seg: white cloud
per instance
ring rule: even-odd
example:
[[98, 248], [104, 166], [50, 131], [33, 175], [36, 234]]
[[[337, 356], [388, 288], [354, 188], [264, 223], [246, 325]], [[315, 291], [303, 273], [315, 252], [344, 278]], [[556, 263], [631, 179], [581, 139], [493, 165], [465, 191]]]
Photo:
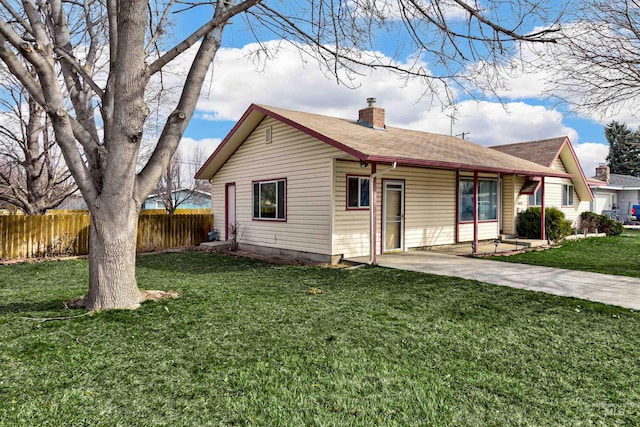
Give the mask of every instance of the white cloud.
[[561, 136], [568, 136], [575, 143], [579, 141], [578, 133], [573, 129], [562, 124], [562, 114], [558, 111], [541, 106], [530, 105], [523, 102], [512, 102], [504, 104], [483, 101], [478, 103], [471, 101], [467, 101], [460, 104], [461, 115], [458, 125], [459, 131], [471, 132], [469, 139], [482, 145], [496, 145], [549, 138]]
[[185, 137], [180, 141], [179, 150], [181, 155], [185, 161], [195, 161], [204, 163], [210, 154], [213, 153], [222, 140], [218, 138], [192, 139], [194, 138]]
[[587, 142], [580, 144], [574, 144], [573, 146], [584, 173], [587, 178], [595, 175], [595, 168], [601, 163], [606, 163], [606, 158], [609, 151], [609, 147], [603, 144], [591, 142]]
[[[394, 19], [399, 21], [404, 18], [405, 14], [412, 17], [417, 20], [424, 20], [424, 15], [427, 14], [435, 19], [441, 14], [446, 20], [457, 21], [463, 20], [469, 16], [468, 12], [463, 9], [460, 5], [451, 0], [439, 0], [436, 2], [423, 3], [418, 6], [412, 7], [411, 3], [403, 3], [402, 8], [405, 8], [405, 12], [402, 11], [400, 3], [396, 1], [386, 0], [378, 0], [374, 2], [364, 2], [350, 1], [346, 4], [356, 15], [365, 18], [369, 17], [372, 13], [372, 8], [375, 8], [375, 15], [383, 16], [387, 19]], [[437, 2], [437, 10], [435, 4]]]
[[[573, 129], [562, 124], [562, 114], [558, 111], [541, 106], [535, 106], [520, 102], [506, 103], [465, 101], [456, 105], [457, 109], [453, 126], [453, 135], [459, 135], [465, 132], [465, 138], [477, 144], [488, 146], [543, 139], [561, 136], [569, 136], [572, 142], [577, 143], [579, 139], [578, 133]], [[450, 112], [432, 112], [424, 112], [420, 120], [409, 123], [403, 123], [402, 126], [436, 133], [447, 134], [451, 133], [451, 123]]]
[[[250, 55], [259, 47], [255, 43], [239, 48], [220, 49], [214, 67], [213, 87], [204, 87], [198, 106], [198, 117], [203, 119], [224, 120], [237, 120], [251, 103], [265, 104], [347, 118], [357, 118], [357, 110], [365, 105], [365, 99], [372, 96], [377, 98], [380, 105], [384, 105], [391, 114], [390, 119], [409, 121], [417, 120], [425, 109], [430, 107], [430, 102], [424, 99], [417, 105], [427, 88], [418, 79], [405, 80], [385, 70], [360, 69], [360, 75], [340, 75], [343, 80], [350, 79], [351, 88], [337, 82], [335, 77], [328, 76], [314, 61], [304, 57], [297, 48], [289, 44], [279, 45], [277, 41], [267, 43], [269, 47], [279, 46], [277, 60], [258, 65], [250, 60]], [[439, 108], [438, 97], [444, 96], [444, 90], [440, 86], [435, 88], [434, 105]]]
[[[395, 126], [445, 134], [450, 132], [451, 120], [447, 116], [452, 110], [444, 109], [437, 96], [428, 99], [424, 98], [425, 88], [418, 80], [404, 80], [384, 70], [366, 70], [352, 82], [355, 89], [350, 89], [336, 83], [335, 78], [328, 78], [313, 61], [306, 61], [294, 47], [287, 44], [281, 46], [275, 61], [257, 65], [250, 58], [250, 54], [257, 48], [255, 44], [237, 48], [220, 49], [214, 68], [211, 87], [205, 87], [196, 112], [196, 117], [207, 120], [238, 120], [251, 103], [256, 103], [340, 117], [356, 119], [358, 109], [365, 107], [366, 97], [377, 97], [378, 105], [386, 109], [387, 124]], [[562, 113], [555, 109], [537, 105], [531, 105], [521, 101], [509, 103], [464, 101], [457, 104], [456, 120], [453, 127], [453, 133], [471, 132], [466, 138], [481, 145], [495, 145], [563, 136], [568, 136], [576, 147], [580, 140], [578, 132], [562, 123]], [[604, 157], [594, 153], [594, 158], [589, 160], [585, 157], [585, 170], [592, 169], [592, 163], [603, 161]], [[528, 83], [524, 78], [516, 82], [520, 95], [525, 95]], [[211, 154], [220, 139], [211, 139], [207, 154]], [[195, 140], [186, 137], [182, 145], [197, 144]], [[275, 41], [267, 43], [273, 47], [279, 43]], [[220, 138], [225, 135], [211, 135]]]

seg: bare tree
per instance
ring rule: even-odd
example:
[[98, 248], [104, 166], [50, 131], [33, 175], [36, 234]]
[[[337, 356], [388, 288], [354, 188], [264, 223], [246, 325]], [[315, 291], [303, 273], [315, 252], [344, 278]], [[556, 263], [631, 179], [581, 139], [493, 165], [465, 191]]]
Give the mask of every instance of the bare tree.
[[56, 207], [78, 189], [55, 143], [49, 121], [42, 106], [38, 104], [12, 79], [6, 77], [2, 90], [3, 95], [0, 99], [0, 200], [9, 206], [19, 209], [27, 214], [44, 214], [46, 210]]
[[626, 111], [637, 112], [640, 99], [640, 0], [581, 0], [578, 6], [572, 8], [572, 16], [568, 16], [568, 22], [563, 25], [558, 44], [552, 47], [542, 47], [535, 49], [540, 58], [537, 64], [550, 75], [551, 85], [550, 93], [571, 104], [578, 112], [591, 113], [595, 112], [603, 116], [611, 115]]
[[195, 201], [202, 192], [206, 192], [210, 193], [210, 185], [208, 182], [194, 179], [195, 174], [202, 165], [206, 159], [203, 150], [196, 150], [191, 156], [186, 158], [179, 149], [173, 157], [162, 176], [155, 191], [155, 197], [161, 199], [164, 207], [168, 214], [174, 214], [177, 209], [191, 202]]
[[[482, 82], [483, 67], [469, 68], [470, 63], [496, 64], [502, 56], [513, 52], [517, 41], [550, 42], [555, 40], [555, 29], [550, 27], [533, 33], [534, 23], [556, 21], [540, 16], [557, 4], [551, 0], [489, 0], [478, 3], [465, 0], [418, 0], [376, 1], [371, 0], [278, 2], [261, 0], [199, 2], [111, 0], [99, 1], [24, 0], [20, 3], [0, 0], [0, 57], [9, 71], [19, 79], [34, 100], [43, 107], [50, 120], [59, 146], [91, 213], [89, 268], [89, 290], [81, 302], [87, 309], [135, 308], [145, 299], [135, 280], [136, 232], [141, 204], [158, 183], [176, 149], [194, 110], [210, 66], [221, 44], [225, 28], [232, 18], [243, 16], [257, 33], [262, 29], [294, 42], [305, 52], [315, 56], [326, 71], [348, 82], [348, 71], [357, 72], [364, 67], [377, 67], [424, 79], [427, 92], [430, 86], [457, 84], [465, 90], [472, 91], [468, 84]], [[151, 80], [192, 47], [196, 50], [178, 99], [165, 121], [155, 149], [141, 170], [136, 167], [149, 109], [145, 102], [145, 93]], [[185, 38], [169, 47], [165, 29], [170, 13], [176, 9], [199, 9], [199, 17], [208, 12], [209, 19]], [[395, 40], [407, 39], [407, 45], [398, 46], [398, 58], [414, 58], [408, 62], [379, 56], [377, 31], [390, 33]], [[27, 71], [24, 62], [35, 69], [35, 79]], [[107, 63], [104, 71], [98, 67], [105, 57]]]

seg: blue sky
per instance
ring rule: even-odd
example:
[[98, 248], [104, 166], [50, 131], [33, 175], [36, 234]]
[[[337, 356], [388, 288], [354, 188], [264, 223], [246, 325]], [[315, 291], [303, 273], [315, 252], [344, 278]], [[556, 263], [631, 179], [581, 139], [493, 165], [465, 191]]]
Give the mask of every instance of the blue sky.
[[[386, 109], [387, 124], [432, 132], [450, 134], [452, 110], [442, 108], [438, 103], [432, 104], [423, 95], [426, 88], [417, 81], [405, 81], [383, 71], [363, 70], [364, 75], [355, 80], [352, 89], [337, 84], [335, 79], [323, 73], [311, 59], [302, 57], [296, 49], [273, 38], [264, 41], [268, 47], [281, 47], [274, 59], [265, 62], [255, 60], [256, 45], [242, 18], [237, 17], [226, 31], [223, 42], [194, 117], [187, 130], [182, 145], [186, 151], [200, 146], [208, 156], [252, 102], [322, 114], [355, 119], [359, 109], [365, 107], [365, 98], [376, 97], [380, 106]], [[609, 149], [602, 128], [612, 117], [603, 118], [583, 117], [568, 113], [565, 107], [543, 97], [544, 75], [532, 73], [504, 81], [511, 88], [500, 92], [504, 104], [490, 98], [478, 102], [463, 96], [457, 99], [458, 112], [453, 127], [453, 134], [469, 133], [466, 138], [481, 145], [494, 145], [568, 135], [572, 142], [587, 176], [592, 176], [596, 165], [604, 161]], [[175, 30], [177, 36], [197, 27], [202, 15], [179, 15]], [[381, 49], [390, 52], [396, 48], [396, 43], [387, 38]], [[635, 128], [638, 124], [631, 117], [615, 117]]]

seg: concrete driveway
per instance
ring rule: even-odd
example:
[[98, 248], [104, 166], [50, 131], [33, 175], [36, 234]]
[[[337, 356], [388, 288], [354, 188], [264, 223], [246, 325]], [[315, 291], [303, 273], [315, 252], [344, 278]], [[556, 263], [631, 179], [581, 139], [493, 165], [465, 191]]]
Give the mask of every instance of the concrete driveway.
[[633, 309], [640, 310], [640, 278], [636, 278], [553, 268], [486, 260], [460, 256], [434, 251], [415, 251], [395, 254], [388, 254], [377, 257], [378, 265], [386, 267], [468, 279], [499, 285], [563, 296], [572, 297]]

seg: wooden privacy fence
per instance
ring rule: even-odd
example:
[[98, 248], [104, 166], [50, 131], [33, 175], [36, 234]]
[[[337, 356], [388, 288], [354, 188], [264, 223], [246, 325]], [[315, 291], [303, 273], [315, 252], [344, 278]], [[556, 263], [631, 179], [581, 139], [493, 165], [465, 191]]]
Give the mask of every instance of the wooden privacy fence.
[[[0, 215], [0, 259], [11, 259], [56, 256], [84, 255], [88, 253], [90, 220], [89, 213], [57, 213], [53, 215]], [[140, 215], [138, 226], [137, 241], [137, 252], [145, 252], [187, 246], [194, 246], [206, 240], [212, 228], [213, 218], [211, 214], [192, 214], [170, 215], [162, 213]]]

